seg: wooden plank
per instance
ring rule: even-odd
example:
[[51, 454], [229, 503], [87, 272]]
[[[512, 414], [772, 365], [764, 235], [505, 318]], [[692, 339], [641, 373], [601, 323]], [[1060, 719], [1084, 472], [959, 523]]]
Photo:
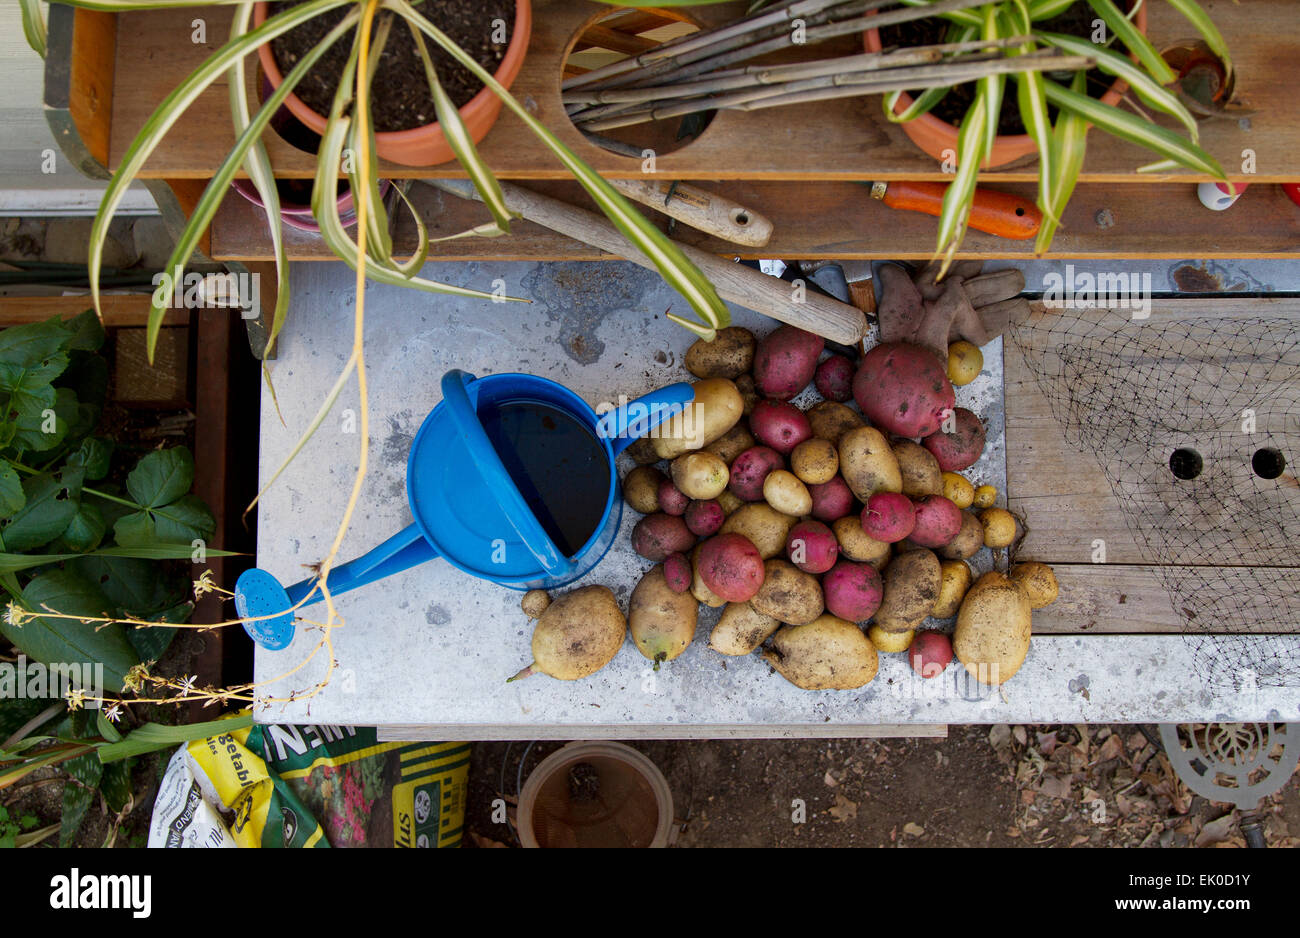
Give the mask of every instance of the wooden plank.
[[[1023, 515], [1029, 530], [1021, 549], [1022, 556], [1052, 563], [1090, 563], [1097, 539], [1104, 540], [1107, 564], [1138, 564], [1156, 561], [1197, 563], [1193, 549], [1186, 558], [1169, 555], [1154, 559], [1134, 535], [1122, 506], [1094, 456], [1070, 444], [1015, 342], [1006, 342], [1004, 360], [1007, 449], [1017, 457], [1008, 461], [1008, 506]], [[1300, 318], [1300, 298], [1235, 298], [1226, 293], [1205, 298], [1153, 301], [1150, 322], [1153, 342], [1159, 342], [1157, 325], [1163, 320], [1202, 317], [1223, 323], [1222, 334], [1231, 335], [1231, 320], [1264, 317]], [[1226, 525], [1225, 519], [1216, 518], [1212, 505], [1199, 505], [1193, 528], [1209, 536]], [[1239, 563], [1274, 562], [1264, 547], [1244, 544], [1235, 547]], [[1260, 387], [1261, 400], [1286, 399], [1295, 392], [1284, 384]], [[1166, 462], [1176, 443], [1172, 438], [1150, 458]], [[1032, 305], [1036, 316], [1073, 315], [1069, 309], [1053, 314], [1037, 303]], [[1245, 478], [1253, 478], [1248, 465], [1238, 467]], [[1241, 458], [1247, 462], [1253, 447], [1246, 447]], [[1275, 491], [1275, 486], [1261, 486], [1261, 491]]]
[[884, 738], [947, 739], [949, 725], [942, 723], [891, 723], [849, 726], [808, 724], [797, 727], [750, 725], [724, 725], [686, 726], [667, 724], [650, 728], [625, 724], [570, 726], [535, 725], [526, 728], [508, 725], [445, 726], [424, 724], [389, 724], [376, 727], [378, 742], [466, 739], [474, 742], [515, 740], [525, 737], [531, 740], [569, 740], [578, 735], [586, 739], [731, 739], [808, 738], [840, 739], [845, 738], [876, 739]]
[[[0, 326], [10, 326], [46, 320], [56, 315], [68, 320], [93, 306], [89, 296], [36, 296], [32, 297], [0, 297]], [[100, 297], [104, 325], [108, 328], [143, 326], [147, 324], [152, 297], [148, 294], [105, 294]], [[188, 309], [170, 308], [164, 313], [163, 326], [178, 326], [188, 324], [190, 317]]]
[[[1166, 584], [1179, 578], [1197, 576], [1197, 568], [1182, 566], [1157, 567], [1148, 565], [1069, 563], [1056, 563], [1053, 568], [1060, 588], [1057, 602], [1033, 612], [1033, 631], [1037, 634], [1104, 634], [1183, 633], [1187, 631], [1187, 616], [1175, 605], [1176, 593], [1172, 595]], [[1300, 568], [1281, 570], [1278, 575], [1294, 584], [1292, 595], [1300, 598]], [[1265, 625], [1248, 623], [1250, 632], [1276, 631]], [[1019, 555], [1027, 560], [1036, 556], [1026, 549]], [[1300, 621], [1300, 601], [1295, 600], [1297, 621]]]
[[[675, 152], [660, 155], [655, 172], [666, 179], [945, 179], [940, 166], [913, 146], [899, 127], [883, 119], [879, 97], [833, 100], [803, 107], [719, 113], [698, 140]], [[1224, 33], [1238, 69], [1237, 97], [1255, 112], [1244, 121], [1204, 121], [1200, 141], [1234, 179], [1255, 183], [1285, 181], [1296, 177], [1294, 154], [1300, 145], [1300, 95], [1294, 94], [1291, 65], [1300, 50], [1300, 37], [1290, 26], [1285, 7], [1263, 0], [1212, 0], [1206, 6]], [[225, 7], [207, 10], [208, 44], [191, 42], [193, 10], [180, 9], [121, 14], [109, 161], [114, 167], [140, 127], [167, 92], [226, 38], [230, 13]], [[612, 154], [590, 145], [564, 116], [557, 80], [566, 54], [582, 31], [609, 8], [592, 3], [568, 0], [535, 0], [533, 41], [513, 90], [561, 140], [608, 177], [634, 178], [642, 174], [640, 161]], [[225, 83], [219, 80], [181, 118], [146, 166], [145, 175], [167, 178], [209, 178], [233, 142]], [[502, 178], [565, 179], [566, 171], [515, 116], [505, 113], [479, 149], [484, 159]], [[1198, 178], [1184, 172], [1138, 176], [1134, 169], [1152, 160], [1148, 151], [1093, 131], [1083, 181], [1133, 183]], [[270, 134], [267, 147], [278, 175], [287, 179], [314, 176], [314, 159]], [[1150, 34], [1157, 47], [1186, 37], [1192, 30], [1168, 3], [1151, 7]], [[862, 51], [857, 38], [800, 50], [802, 57], [823, 57]], [[1031, 182], [1037, 177], [1036, 163], [983, 174], [989, 180]], [[705, 24], [736, 16], [744, 3], [698, 7], [694, 12]], [[429, 176], [429, 169], [381, 165], [382, 174], [397, 178]], [[1246, 150], [1254, 152], [1255, 174], [1242, 172]], [[451, 163], [437, 174], [464, 177], [464, 172]]]
[[[1076, 190], [1047, 258], [1204, 258], [1295, 257], [1300, 255], [1300, 211], [1277, 186], [1253, 186], [1231, 210], [1211, 215], [1200, 204], [1191, 185], [1177, 184], [1130, 185], [1118, 191], [1112, 184], [1081, 184]], [[711, 237], [679, 223], [673, 235], [682, 242], [719, 255], [736, 257], [928, 259], [934, 250], [936, 219], [915, 212], [898, 212], [869, 197], [867, 186], [845, 182], [704, 181], [702, 187], [769, 216], [775, 227], [769, 245], [750, 249]], [[430, 245], [431, 260], [600, 260], [612, 256], [528, 222], [516, 221], [508, 238], [463, 238]], [[226, 198], [212, 225], [214, 259], [246, 261], [274, 259], [264, 214], [242, 198]], [[465, 230], [488, 219], [485, 208], [416, 184], [409, 194], [435, 238]], [[1033, 258], [1033, 241], [1008, 241], [971, 230], [957, 256], [977, 258]], [[296, 260], [334, 260], [319, 237], [284, 228], [289, 255]], [[577, 205], [592, 206], [592, 202], [576, 183], [530, 180], [527, 187]], [[394, 248], [405, 257], [414, 249], [416, 230], [410, 215], [403, 208], [394, 218]], [[1036, 185], [1010, 183], [995, 187], [1034, 198]], [[1185, 237], [1171, 236], [1170, 232], [1204, 219], [1209, 226]], [[649, 208], [641, 209], [663, 231], [668, 219]], [[1103, 210], [1108, 227], [1096, 223]]]

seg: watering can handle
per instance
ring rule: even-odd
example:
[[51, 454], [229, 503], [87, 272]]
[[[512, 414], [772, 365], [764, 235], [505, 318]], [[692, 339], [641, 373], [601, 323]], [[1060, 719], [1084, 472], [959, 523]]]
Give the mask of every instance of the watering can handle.
[[477, 378], [463, 370], [453, 369], [444, 374], [441, 383], [444, 403], [468, 452], [480, 470], [483, 480], [518, 535], [549, 576], [568, 576], [574, 574], [575, 566], [555, 545], [535, 517], [484, 431], [468, 393], [468, 386]]
[[603, 414], [598, 425], [599, 434], [610, 441], [613, 452], [616, 456], [655, 426], [683, 411], [694, 399], [694, 389], [689, 383], [679, 382], [658, 389]]

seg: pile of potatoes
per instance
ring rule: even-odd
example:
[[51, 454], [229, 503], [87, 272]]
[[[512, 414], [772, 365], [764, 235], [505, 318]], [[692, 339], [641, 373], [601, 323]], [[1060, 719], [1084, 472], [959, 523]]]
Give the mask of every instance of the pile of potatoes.
[[[959, 473], [979, 461], [986, 430], [976, 414], [958, 407], [946, 365], [922, 347], [899, 343], [878, 344], [858, 360], [854, 349], [826, 350], [823, 338], [783, 325], [760, 340], [744, 328], [726, 327], [712, 343], [695, 342], [684, 361], [696, 379], [694, 405], [628, 447], [636, 466], [622, 480], [626, 504], [643, 515], [632, 531], [632, 548], [654, 565], [634, 588], [626, 625], [638, 650], [658, 666], [683, 654], [695, 636], [700, 603], [723, 609], [708, 646], [721, 655], [744, 656], [759, 650], [775, 670], [802, 689], [853, 689], [869, 683], [878, 671], [878, 652], [910, 652], [911, 666], [925, 678], [942, 673], [954, 656], [983, 683], [998, 684], [1012, 677], [1028, 653], [1032, 611], [1055, 600], [1057, 584], [1050, 568], [1040, 563], [1017, 564], [1007, 576], [991, 572], [975, 580], [968, 562], [979, 550], [1012, 546], [1018, 533], [1014, 516], [995, 505], [996, 489], [974, 485]], [[585, 598], [599, 605], [600, 635], [535, 600], [542, 640], [534, 639], [535, 670], [561, 677], [585, 676], [611, 660], [624, 635], [604, 593]], [[579, 666], [544, 660], [572, 631], [587, 653]], [[927, 617], [955, 618], [954, 634], [919, 628]], [[812, 383], [823, 400], [805, 410], [791, 402]]]
[[[959, 473], [979, 461], [986, 431], [977, 415], [957, 406], [945, 363], [921, 347], [900, 343], [877, 345], [855, 362], [851, 348], [826, 353], [824, 339], [784, 325], [760, 340], [744, 328], [728, 327], [711, 343], [695, 342], [684, 363], [695, 377], [695, 408], [628, 449], [637, 465], [622, 481], [627, 505], [642, 514], [631, 537], [636, 553], [658, 564], [636, 588], [630, 625], [639, 649], [657, 662], [674, 658], [687, 648], [697, 620], [695, 601], [724, 609], [708, 645], [723, 655], [749, 655], [765, 645], [764, 658], [793, 683], [811, 689], [860, 687], [875, 677], [878, 652], [912, 652], [912, 666], [925, 677], [940, 673], [954, 655], [979, 679], [998, 684], [1015, 674], [1028, 651], [1029, 611], [1055, 599], [1056, 581], [1045, 564], [1020, 564], [1010, 577], [987, 574], [976, 583], [968, 560], [983, 548], [1008, 548], [1018, 535], [1014, 516], [995, 505], [996, 489], [974, 485]], [[918, 628], [930, 616], [957, 620], [954, 636]], [[805, 410], [791, 402], [812, 383], [823, 400]]]

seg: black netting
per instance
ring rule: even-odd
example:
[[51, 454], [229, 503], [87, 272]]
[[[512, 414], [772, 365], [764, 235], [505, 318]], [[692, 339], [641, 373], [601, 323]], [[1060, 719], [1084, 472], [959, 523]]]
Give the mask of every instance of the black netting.
[[[1147, 562], [1155, 565], [1192, 648], [1198, 677], [1209, 684], [1236, 686], [1254, 680], [1260, 685], [1293, 686], [1300, 683], [1300, 558], [1300, 482], [1300, 321], [1275, 318], [1161, 317], [1133, 320], [1126, 310], [1056, 310], [1035, 315], [1010, 332], [1071, 444], [1094, 456], [1123, 510], [1127, 526]], [[1275, 633], [1246, 639], [1244, 633]]]

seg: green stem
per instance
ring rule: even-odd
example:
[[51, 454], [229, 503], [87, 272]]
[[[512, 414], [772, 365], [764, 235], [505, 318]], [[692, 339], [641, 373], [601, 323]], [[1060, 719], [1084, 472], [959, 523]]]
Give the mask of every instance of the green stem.
[[[145, 510], [145, 506], [140, 505], [136, 502], [125, 499], [88, 487], [83, 486], [81, 489], [82, 493], [90, 494], [109, 501], [115, 502], [138, 511]], [[25, 465], [14, 460], [6, 458], [5, 461], [16, 470], [30, 474], [37, 474], [42, 471]]]

